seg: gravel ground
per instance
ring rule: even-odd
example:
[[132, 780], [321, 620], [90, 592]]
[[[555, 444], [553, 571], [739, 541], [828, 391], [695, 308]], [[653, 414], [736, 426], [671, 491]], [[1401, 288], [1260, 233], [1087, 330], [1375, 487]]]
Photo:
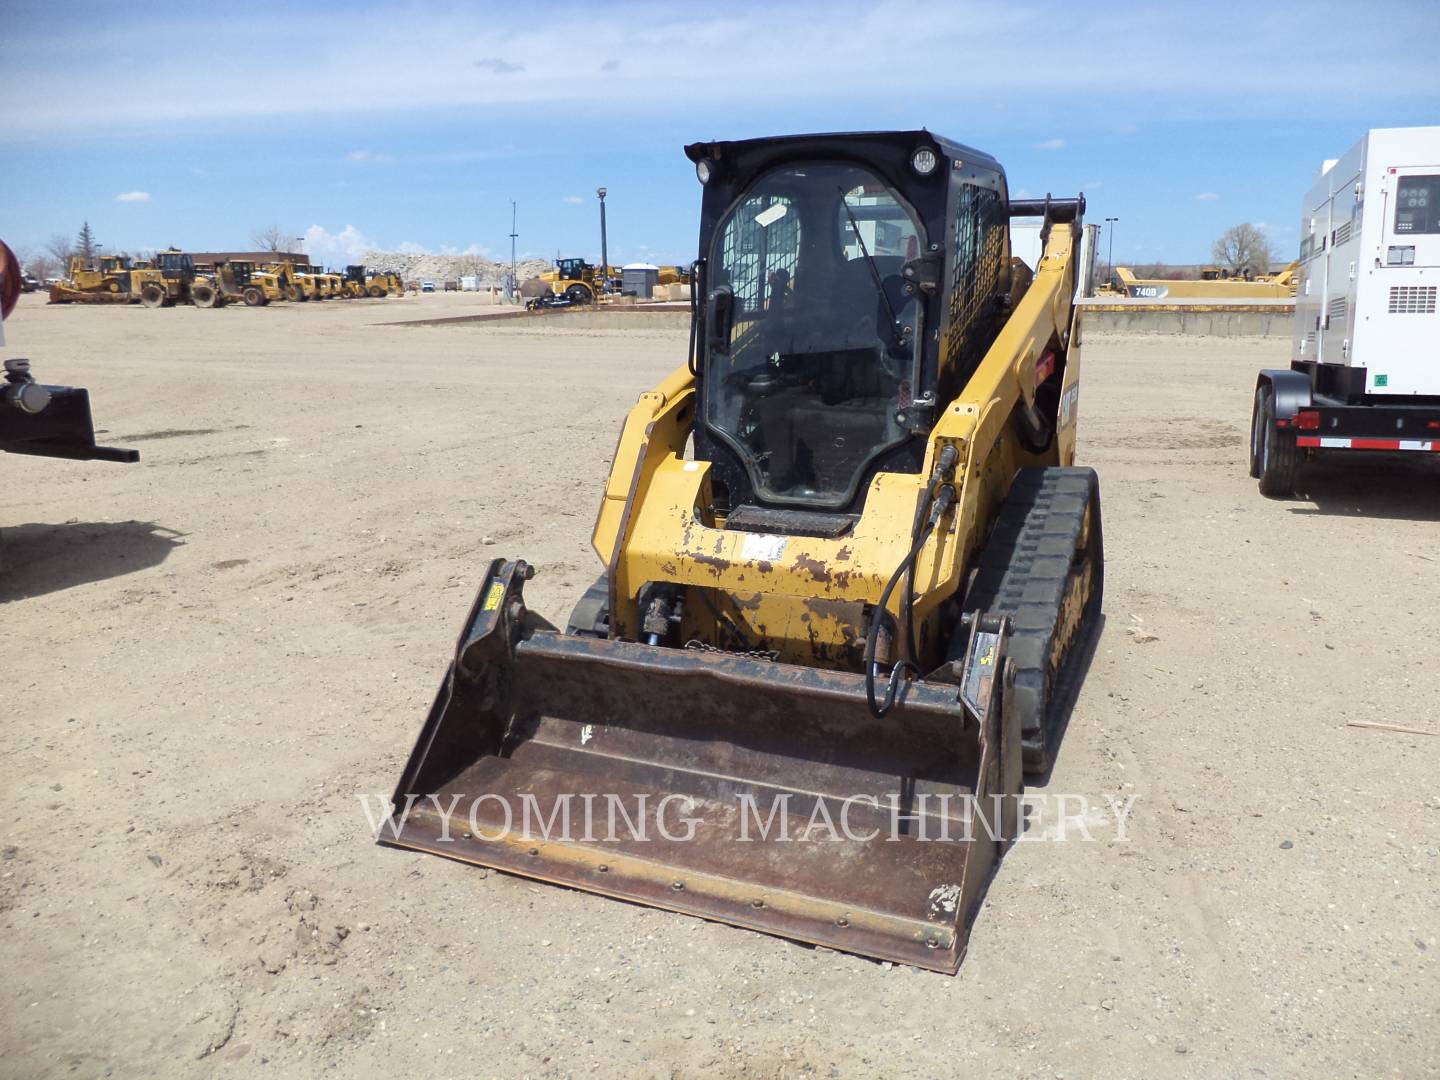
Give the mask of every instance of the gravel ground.
[[1087, 345], [1080, 456], [1102, 475], [1108, 562], [1107, 625], [1048, 789], [1135, 800], [1126, 839], [1098, 827], [1095, 842], [1018, 844], [995, 877], [958, 978], [922, 973], [373, 845], [356, 794], [389, 792], [409, 751], [488, 558], [522, 554], [541, 568], [526, 597], [559, 620], [598, 570], [587, 537], [624, 409], [683, 357], [685, 325], [664, 315], [596, 323], [574, 316], [416, 328], [381, 323], [469, 309], [467, 300], [428, 297], [219, 311], [57, 308], [29, 296], [7, 326], [8, 355], [29, 355], [42, 379], [88, 386], [104, 441], [142, 450], [138, 466], [7, 458], [0, 507], [7, 567], [0, 579], [9, 737], [0, 770], [1, 1074], [12, 1076], [956, 1076], [1424, 1076], [1440, 1070], [1440, 811], [1435, 738], [1350, 726], [1350, 720], [1401, 723], [1436, 731], [1440, 475], [1435, 462], [1315, 468], [1294, 502], [1261, 499], [1243, 464], [1253, 370], [1285, 359], [1284, 341], [1097, 337]]

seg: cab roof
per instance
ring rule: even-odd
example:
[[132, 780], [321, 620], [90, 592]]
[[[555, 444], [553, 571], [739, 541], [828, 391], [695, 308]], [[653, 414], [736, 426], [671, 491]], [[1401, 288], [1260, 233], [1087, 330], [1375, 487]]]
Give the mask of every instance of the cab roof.
[[694, 163], [706, 158], [718, 161], [737, 158], [756, 157], [779, 159], [849, 149], [864, 157], [865, 148], [883, 148], [892, 153], [899, 149], [907, 155], [922, 145], [930, 145], [949, 161], [958, 160], [1003, 171], [998, 161], [989, 154], [921, 128], [912, 130], [799, 134], [739, 140], [696, 142], [685, 146], [685, 153]]

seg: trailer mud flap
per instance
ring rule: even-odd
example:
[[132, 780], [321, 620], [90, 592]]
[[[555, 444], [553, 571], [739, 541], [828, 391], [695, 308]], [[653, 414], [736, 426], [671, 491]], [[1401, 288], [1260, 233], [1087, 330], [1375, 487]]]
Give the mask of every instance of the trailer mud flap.
[[987, 618], [973, 621], [970, 652], [950, 683], [914, 682], [883, 722], [867, 710], [862, 677], [718, 653], [664, 648], [559, 633], [526, 611], [520, 591], [530, 569], [522, 562], [496, 562], [481, 589], [456, 654], [395, 794], [392, 832], [382, 829], [380, 841], [843, 950], [954, 973], [986, 885], [1016, 827], [1015, 802], [1021, 783], [1019, 732], [1003, 708], [1008, 622]]

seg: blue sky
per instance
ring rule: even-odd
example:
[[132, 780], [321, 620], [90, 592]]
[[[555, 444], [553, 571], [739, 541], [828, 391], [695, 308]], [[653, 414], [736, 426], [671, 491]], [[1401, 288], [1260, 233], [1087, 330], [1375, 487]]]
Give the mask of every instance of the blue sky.
[[1222, 229], [1241, 221], [1264, 223], [1282, 253], [1295, 247], [1299, 202], [1322, 158], [1338, 156], [1371, 127], [1440, 123], [1440, 1], [1188, 3], [895, 2], [465, 5], [437, 2], [167, 5], [143, 18], [133, 5], [0, 2], [0, 236], [20, 250], [89, 222], [106, 249], [248, 247], [254, 231], [274, 224], [306, 238], [311, 255], [337, 265], [369, 247], [509, 253], [510, 199], [518, 201], [521, 254], [599, 256], [596, 186], [607, 186], [612, 260], [684, 261], [695, 255], [699, 192], [684, 142], [809, 131], [926, 127], [994, 154], [1006, 167], [1013, 193], [1088, 194], [1090, 221], [1116, 215], [1115, 262], [1202, 262]]

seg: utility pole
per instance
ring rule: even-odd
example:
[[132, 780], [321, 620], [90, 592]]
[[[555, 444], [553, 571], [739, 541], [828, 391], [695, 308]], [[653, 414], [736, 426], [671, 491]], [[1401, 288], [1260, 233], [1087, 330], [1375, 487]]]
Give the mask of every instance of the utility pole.
[[608, 191], [605, 187], [598, 187], [597, 192], [600, 203], [600, 218], [602, 253], [601, 266], [601, 292], [609, 292], [609, 272], [606, 227], [606, 220], [605, 199]]
[[517, 203], [512, 199], [512, 230], [509, 235], [511, 240], [511, 249], [509, 291], [509, 301], [514, 302], [517, 284], [516, 279], [516, 240], [518, 236], [516, 229]]
[[1118, 223], [1119, 217], [1105, 217], [1105, 222], [1110, 225], [1109, 248], [1109, 252], [1107, 256], [1107, 273], [1106, 280], [1108, 284], [1113, 274], [1113, 255], [1114, 231], [1114, 223]]

